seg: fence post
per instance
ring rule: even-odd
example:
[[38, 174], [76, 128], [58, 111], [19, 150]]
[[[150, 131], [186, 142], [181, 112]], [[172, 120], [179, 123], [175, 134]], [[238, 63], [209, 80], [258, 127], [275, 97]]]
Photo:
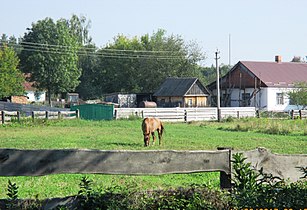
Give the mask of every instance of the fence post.
[[34, 123], [35, 116], [34, 111], [31, 112], [32, 120]]
[[187, 110], [184, 110], [184, 122], [187, 123]]
[[50, 119], [49, 118], [49, 112], [47, 111], [46, 110], [45, 115], [46, 120]]
[[20, 121], [20, 111], [17, 111], [17, 119], [19, 123]]
[[5, 113], [4, 109], [1, 113], [2, 123], [3, 125], [5, 122]]
[[260, 111], [258, 110], [256, 110], [256, 117], [259, 118], [260, 118]]
[[291, 110], [291, 118], [293, 121], [294, 117], [294, 110]]
[[231, 160], [232, 156], [231, 155], [231, 151], [234, 149], [230, 147], [218, 147], [217, 150], [229, 150], [229, 163], [230, 173], [228, 174], [222, 171], [220, 173], [220, 188], [223, 189], [229, 189], [229, 191], [232, 187], [231, 182]]
[[80, 113], [79, 109], [76, 109], [76, 118], [79, 119], [80, 117]]
[[237, 111], [237, 119], [240, 119], [240, 113], [241, 112]]
[[61, 119], [61, 111], [58, 111], [58, 119]]
[[302, 119], [302, 110], [299, 110], [299, 118]]

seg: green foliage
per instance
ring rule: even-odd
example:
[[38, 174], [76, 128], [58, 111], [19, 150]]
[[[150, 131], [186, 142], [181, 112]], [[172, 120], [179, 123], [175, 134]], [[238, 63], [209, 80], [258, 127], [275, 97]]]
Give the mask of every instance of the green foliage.
[[[211, 83], [216, 81], [216, 66], [212, 65], [210, 66], [212, 67], [202, 67], [202, 72], [204, 76], [205, 80], [203, 82], [204, 85], [209, 85]], [[220, 77], [221, 77], [225, 76], [230, 70], [232, 67], [233, 66], [221, 64], [219, 67], [220, 75], [219, 73]]]
[[1, 42], [0, 44], [0, 99], [6, 97], [17, 95], [23, 95], [24, 93], [24, 88], [23, 86], [24, 78], [20, 70], [17, 68], [19, 64], [19, 60], [14, 50], [6, 45], [5, 44], [1, 46]]
[[252, 208], [274, 208], [281, 209], [288, 208], [297, 209], [304, 208], [307, 201], [306, 195], [307, 191], [307, 181], [305, 180], [300, 181], [288, 184], [286, 181], [279, 178], [263, 172], [263, 168], [257, 171], [251, 168], [251, 163], [245, 163], [246, 158], [244, 158], [242, 153], [237, 153], [233, 155], [232, 164], [233, 162], [233, 177], [232, 206], [237, 209]]
[[228, 125], [221, 125], [220, 128], [221, 130], [232, 131], [240, 131], [245, 132], [252, 131], [260, 133], [275, 135], [306, 135], [307, 130], [306, 129], [307, 120], [300, 120], [296, 121], [290, 120], [276, 120], [263, 118], [257, 119], [259, 118], [243, 118], [239, 120], [235, 119], [231, 119], [226, 118], [228, 119], [221, 121], [224, 122], [230, 122], [230, 124]]
[[80, 46], [78, 39], [72, 32], [68, 25], [66, 20], [61, 19], [55, 22], [50, 18], [47, 18], [32, 24], [32, 26], [24, 36], [21, 43], [23, 49], [20, 56], [23, 71], [31, 74], [30, 80], [35, 82], [35, 86], [40, 90], [47, 90], [49, 99], [51, 94], [57, 94], [59, 93], [73, 91], [79, 83], [78, 79], [81, 75], [81, 71], [78, 67], [78, 57], [77, 53]]
[[223, 209], [227, 209], [229, 201], [229, 199], [226, 192], [211, 190], [203, 185], [195, 185], [185, 188], [180, 187], [176, 189], [143, 191], [136, 187], [133, 183], [129, 183], [124, 187], [115, 184], [110, 187], [103, 190], [94, 190], [89, 186], [90, 182], [89, 180], [83, 178], [81, 181], [80, 190], [78, 196], [78, 209], [152, 209]]
[[307, 105], [307, 82], [305, 82], [301, 81], [303, 82], [298, 82], [294, 84], [294, 89], [291, 91], [287, 93], [292, 103], [298, 106], [299, 105], [303, 106], [303, 110]]
[[17, 187], [16, 183], [12, 183], [9, 179], [8, 181], [8, 185], [7, 189], [8, 193], [7, 194], [8, 198], [8, 202], [6, 206], [7, 209], [11, 210], [18, 209], [18, 185]]
[[[100, 98], [103, 93], [118, 92], [154, 92], [167, 77], [197, 77], [201, 79], [203, 76], [197, 62], [204, 60], [204, 56], [195, 42], [186, 44], [180, 36], [167, 36], [165, 30], [159, 30], [151, 35], [147, 34], [138, 38], [137, 37], [129, 38], [123, 35], [119, 35], [114, 38], [114, 42], [109, 44], [104, 48], [99, 49], [97, 52], [93, 52], [92, 56], [97, 56], [98, 62], [96, 62], [96, 58], [89, 58], [84, 62], [93, 67], [92, 70], [87, 70], [83, 72], [84, 76], [82, 79], [80, 86], [85, 85], [87, 81], [91, 81], [95, 85], [94, 89], [96, 93], [96, 97]], [[94, 70], [95, 74], [87, 74], [87, 72]], [[83, 96], [88, 98], [90, 96]]]

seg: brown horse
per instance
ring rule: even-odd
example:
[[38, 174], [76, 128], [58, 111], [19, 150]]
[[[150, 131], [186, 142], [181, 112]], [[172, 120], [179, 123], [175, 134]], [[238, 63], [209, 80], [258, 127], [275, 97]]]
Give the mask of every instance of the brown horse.
[[163, 125], [160, 119], [156, 118], [145, 118], [142, 123], [142, 129], [144, 137], [144, 147], [149, 146], [150, 140], [150, 134], [152, 135], [153, 139], [153, 145], [155, 142], [156, 138], [154, 132], [157, 131], [158, 133], [159, 141], [159, 145], [163, 144], [162, 143], [162, 137], [164, 129]]

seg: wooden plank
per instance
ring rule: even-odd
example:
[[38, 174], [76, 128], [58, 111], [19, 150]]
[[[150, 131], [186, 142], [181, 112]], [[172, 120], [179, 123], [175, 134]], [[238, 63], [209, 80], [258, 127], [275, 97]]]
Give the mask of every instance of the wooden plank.
[[230, 174], [229, 159], [229, 150], [219, 151], [176, 151], [172, 150], [168, 151], [163, 150], [137, 151], [115, 151], [93, 150], [28, 150], [6, 149], [0, 149], [0, 176], [35, 176], [51, 174], [69, 173], [90, 174], [116, 174], [139, 175], [155, 175], [162, 174], [185, 173], [212, 171], [223, 171]]
[[250, 162], [254, 168], [255, 167], [258, 171], [262, 166], [265, 173], [270, 173], [281, 178], [288, 179], [291, 181], [295, 181], [300, 180], [298, 179], [304, 175], [300, 170], [300, 167], [307, 167], [307, 154], [291, 155], [277, 154], [271, 153], [271, 151], [265, 148], [260, 147], [254, 150], [248, 151], [241, 151], [247, 159], [246, 162]]
[[44, 115], [45, 117], [46, 111], [33, 111], [34, 115]]
[[5, 111], [5, 115], [16, 116], [17, 116], [17, 111]]

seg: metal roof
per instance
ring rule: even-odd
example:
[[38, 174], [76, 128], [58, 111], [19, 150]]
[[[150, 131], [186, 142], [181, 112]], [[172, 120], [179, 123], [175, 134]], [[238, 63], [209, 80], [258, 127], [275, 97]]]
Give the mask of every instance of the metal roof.
[[264, 62], [244, 61], [239, 61], [239, 65], [240, 63], [263, 82], [266, 86], [270, 86], [270, 87], [274, 86], [285, 87], [292, 86], [296, 82], [303, 81], [307, 82], [307, 63], [287, 62]]
[[198, 79], [196, 78], [180, 78], [175, 77], [171, 78], [167, 78], [159, 88], [154, 94], [154, 96], [183, 96], [188, 92], [192, 85], [198, 81]]

